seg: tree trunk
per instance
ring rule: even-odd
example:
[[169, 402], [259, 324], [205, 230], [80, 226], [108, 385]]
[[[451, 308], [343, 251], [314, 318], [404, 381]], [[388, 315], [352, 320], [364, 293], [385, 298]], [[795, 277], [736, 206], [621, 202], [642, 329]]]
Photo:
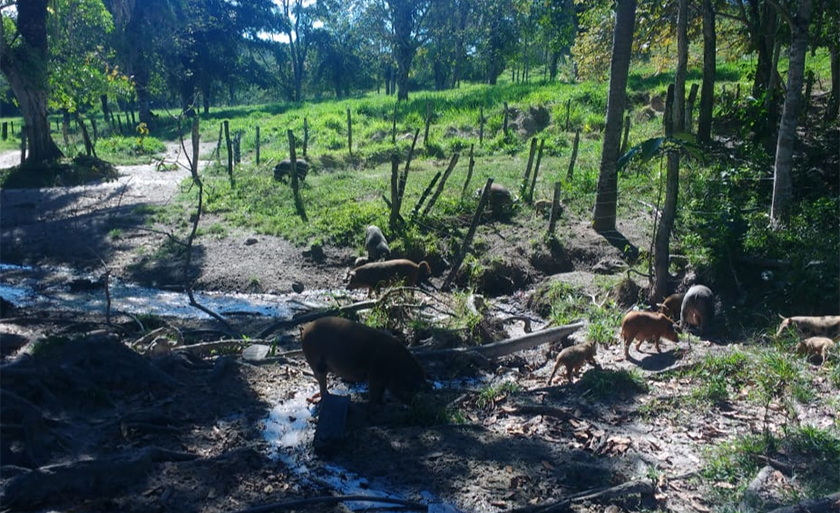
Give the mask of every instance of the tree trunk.
[[139, 114], [139, 121], [146, 124], [150, 129], [153, 127], [153, 120], [151, 108], [151, 96], [149, 92], [149, 71], [142, 65], [134, 70], [134, 80], [135, 92], [137, 99]]
[[836, 119], [840, 114], [840, 40], [840, 32], [834, 36], [838, 39], [829, 44], [831, 68], [831, 79], [832, 87], [825, 119], [830, 120]]
[[558, 52], [551, 52], [549, 68], [549, 82], [554, 82], [557, 76], [559, 58], [560, 56]]
[[593, 223], [593, 228], [599, 232], [614, 231], [616, 224], [617, 184], [616, 163], [620, 146], [622, 120], [626, 98], [626, 88], [630, 62], [636, 11], [636, 0], [618, 0], [611, 62], [609, 91], [604, 135]]
[[716, 32], [714, 6], [711, 0], [703, 0], [703, 23], [704, 53], [702, 83], [698, 129], [698, 141], [705, 143], [711, 142], [711, 128], [714, 103], [714, 91], [716, 76]]
[[674, 91], [674, 104], [673, 119], [675, 132], [681, 132], [685, 130], [686, 112], [685, 106], [686, 102], [685, 84], [687, 73], [688, 49], [687, 24], [688, 10], [688, 4], [687, 0], [679, 0], [677, 27], [677, 42], [678, 60], [675, 74]]
[[26, 133], [29, 152], [26, 160], [26, 164], [41, 164], [62, 157], [62, 153], [51, 137], [49, 122], [47, 116], [47, 67], [48, 61], [47, 22], [47, 8], [48, 0], [30, 0], [26, 2], [18, 2], [17, 28], [22, 40], [13, 47], [6, 46], [4, 30], [0, 26], [0, 70], [6, 77], [19, 103], [26, 128]]
[[801, 91], [804, 79], [805, 55], [807, 51], [807, 35], [811, 11], [811, 0], [800, 0], [798, 11], [791, 20], [792, 43], [791, 43], [788, 75], [787, 92], [778, 134], [774, 170], [774, 176], [773, 197], [771, 209], [771, 222], [775, 227], [786, 217], [792, 194], [791, 172], [799, 106], [801, 99]]
[[777, 14], [769, 2], [764, 2], [763, 7], [759, 5], [758, 0], [750, 0], [751, 16], [750, 31], [758, 56], [752, 94], [756, 98], [760, 98], [768, 90], [772, 75], [775, 71], [772, 66], [773, 60], [773, 50], [777, 28]]
[[388, 0], [391, 8], [391, 19], [393, 30], [393, 52], [397, 67], [397, 100], [408, 100], [409, 82], [408, 78], [415, 51], [415, 47], [412, 40], [412, 32], [414, 28], [414, 6], [412, 1], [404, 0]]
[[[652, 302], [659, 302], [668, 295], [668, 285], [670, 277], [669, 270], [669, 258], [670, 252], [669, 245], [671, 233], [673, 229], [678, 198], [680, 157], [678, 151], [672, 150], [667, 153], [667, 172], [665, 200], [658, 228], [656, 232], [654, 254], [654, 285], [651, 297]], [[666, 105], [666, 116], [669, 116], [669, 111], [673, 112], [672, 117], [674, 119], [678, 108], [674, 93], [677, 87], [669, 87], [668, 98]], [[666, 137], [671, 137], [676, 129], [676, 122], [670, 123], [666, 119]], [[688, 0], [680, 0], [680, 4], [686, 4]]]

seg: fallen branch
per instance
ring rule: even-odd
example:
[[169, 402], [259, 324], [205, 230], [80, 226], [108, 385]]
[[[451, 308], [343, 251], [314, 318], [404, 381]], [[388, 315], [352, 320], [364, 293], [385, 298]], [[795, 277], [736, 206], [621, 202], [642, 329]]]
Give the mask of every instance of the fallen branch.
[[579, 503], [585, 501], [598, 501], [612, 499], [625, 496], [639, 494], [651, 494], [655, 491], [653, 485], [647, 481], [634, 480], [612, 487], [587, 491], [569, 496], [551, 503], [525, 507], [509, 510], [509, 513], [545, 513], [561, 511], [567, 511], [573, 503]]
[[0, 502], [6, 508], [19, 509], [31, 509], [48, 501], [69, 495], [80, 497], [98, 497], [113, 493], [114, 489], [133, 486], [150, 472], [154, 462], [171, 461], [186, 461], [197, 459], [196, 455], [165, 450], [157, 447], [151, 447], [127, 457], [122, 455], [112, 458], [74, 462], [48, 466], [21, 473], [4, 481], [0, 490]]
[[820, 498], [803, 500], [796, 504], [775, 509], [768, 513], [795, 513], [806, 512], [811, 513], [836, 512], [840, 507], [840, 492]]
[[236, 513], [263, 513], [307, 505], [320, 504], [334, 504], [348, 502], [370, 502], [392, 504], [403, 506], [413, 509], [423, 511], [427, 511], [428, 507], [426, 504], [395, 498], [358, 495], [341, 495], [339, 496], [330, 496], [291, 500], [259, 506], [237, 511]]
[[268, 335], [281, 328], [288, 328], [316, 320], [323, 317], [339, 315], [358, 312], [358, 311], [372, 308], [377, 305], [377, 300], [367, 300], [340, 307], [337, 307], [309, 312], [292, 318], [278, 321], [265, 328], [259, 335], [259, 339], [266, 339]]
[[420, 358], [436, 358], [466, 353], [477, 353], [486, 358], [497, 358], [528, 349], [563, 338], [583, 327], [585, 323], [581, 321], [576, 323], [543, 330], [525, 335], [475, 347], [464, 347], [418, 352], [414, 354]]

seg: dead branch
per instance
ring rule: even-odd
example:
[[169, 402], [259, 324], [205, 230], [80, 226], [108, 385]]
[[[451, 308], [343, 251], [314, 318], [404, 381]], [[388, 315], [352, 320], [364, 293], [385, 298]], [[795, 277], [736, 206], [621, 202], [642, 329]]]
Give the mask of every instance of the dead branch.
[[171, 461], [188, 461], [198, 457], [195, 455], [170, 451], [152, 446], [130, 456], [121, 455], [116, 457], [95, 460], [77, 461], [69, 463], [47, 466], [24, 472], [4, 481], [0, 487], [0, 502], [7, 508], [20, 509], [31, 509], [46, 502], [52, 498], [70, 495], [88, 497], [96, 497], [111, 493], [114, 489], [133, 486], [150, 472], [154, 462]]
[[278, 321], [265, 328], [259, 335], [259, 339], [265, 339], [272, 333], [278, 329], [289, 328], [302, 324], [316, 320], [323, 317], [353, 313], [374, 307], [378, 304], [376, 300], [367, 300], [340, 307], [337, 307], [323, 310], [319, 310], [305, 313], [295, 317]]
[[566, 337], [584, 326], [584, 321], [544, 330], [480, 346], [455, 348], [417, 352], [416, 356], [420, 358], [437, 358], [466, 353], [477, 353], [486, 358], [497, 358], [528, 349]]
[[579, 503], [585, 501], [602, 501], [630, 495], [641, 494], [652, 494], [655, 490], [651, 483], [646, 481], [634, 480], [612, 487], [587, 491], [572, 495], [558, 500], [551, 503], [524, 507], [510, 510], [510, 513], [546, 513], [571, 510], [570, 506], [574, 503]]
[[196, 355], [201, 355], [213, 350], [223, 348], [228, 348], [256, 344], [270, 344], [270, 341], [262, 339], [251, 339], [247, 340], [237, 339], [222, 339], [220, 340], [194, 344], [173, 348], [173, 352], [187, 352]]
[[797, 513], [801, 512], [820, 513], [836, 512], [840, 506], [840, 492], [820, 498], [814, 499], [808, 499], [801, 501], [796, 504], [775, 509], [769, 513]]
[[427, 511], [428, 507], [426, 504], [400, 499], [386, 497], [382, 497], [359, 495], [341, 495], [337, 496], [329, 496], [292, 500], [274, 503], [250, 508], [236, 512], [237, 513], [263, 513], [316, 504], [337, 504], [347, 502], [370, 502], [400, 505], [414, 510], [423, 511]]

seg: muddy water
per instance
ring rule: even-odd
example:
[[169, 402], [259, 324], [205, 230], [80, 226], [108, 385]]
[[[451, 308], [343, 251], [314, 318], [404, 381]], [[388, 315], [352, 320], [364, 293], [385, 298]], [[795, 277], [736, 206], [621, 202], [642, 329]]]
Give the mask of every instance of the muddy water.
[[[0, 296], [19, 307], [36, 307], [50, 310], [80, 312], [106, 311], [108, 305], [101, 273], [97, 275], [82, 274], [67, 268], [48, 267], [34, 267], [0, 264]], [[111, 278], [109, 285], [112, 312], [121, 312], [183, 318], [210, 319], [207, 314], [191, 306], [185, 293], [143, 287]], [[290, 295], [219, 293], [195, 291], [195, 298], [199, 303], [220, 314], [243, 313], [281, 318], [290, 317], [294, 310]], [[318, 306], [319, 298], [326, 295], [325, 291], [313, 291], [305, 295], [295, 295], [294, 301], [299, 304], [302, 299], [313, 306]]]
[[[430, 512], [449, 513], [458, 513], [457, 509], [450, 504], [443, 503], [429, 491], [419, 491], [420, 499], [408, 497], [418, 495], [417, 490], [412, 493], [396, 490], [384, 490], [381, 483], [375, 483], [338, 465], [316, 458], [312, 453], [312, 443], [315, 432], [317, 407], [310, 404], [307, 399], [318, 391], [316, 384], [311, 384], [306, 388], [298, 391], [292, 396], [282, 401], [275, 406], [264, 421], [263, 436], [270, 447], [270, 456], [281, 461], [300, 478], [321, 487], [328, 487], [338, 494], [345, 495], [362, 495], [366, 497], [411, 500], [428, 504]], [[366, 385], [356, 385], [350, 386], [335, 381], [331, 391], [340, 395], [364, 392]], [[344, 504], [353, 511], [363, 511], [388, 505], [373, 501], [357, 501]], [[451, 386], [453, 384], [436, 382], [434, 386], [439, 389]], [[470, 380], [471, 385], [480, 386], [481, 380]], [[466, 383], [459, 381], [460, 387]]]

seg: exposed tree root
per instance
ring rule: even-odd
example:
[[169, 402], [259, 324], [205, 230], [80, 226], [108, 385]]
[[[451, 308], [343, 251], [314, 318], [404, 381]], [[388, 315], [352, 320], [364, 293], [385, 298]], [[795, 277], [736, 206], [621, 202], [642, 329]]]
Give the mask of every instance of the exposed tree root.
[[77, 497], [94, 497], [112, 493], [114, 489], [122, 488], [134, 485], [151, 471], [153, 463], [165, 461], [188, 461], [198, 457], [195, 455], [170, 451], [155, 447], [150, 447], [129, 456], [121, 455], [111, 458], [73, 462], [42, 467], [34, 470], [21, 472], [5, 480], [0, 487], [0, 501], [6, 508], [21, 509], [29, 509], [48, 502], [52, 497], [70, 494]]

